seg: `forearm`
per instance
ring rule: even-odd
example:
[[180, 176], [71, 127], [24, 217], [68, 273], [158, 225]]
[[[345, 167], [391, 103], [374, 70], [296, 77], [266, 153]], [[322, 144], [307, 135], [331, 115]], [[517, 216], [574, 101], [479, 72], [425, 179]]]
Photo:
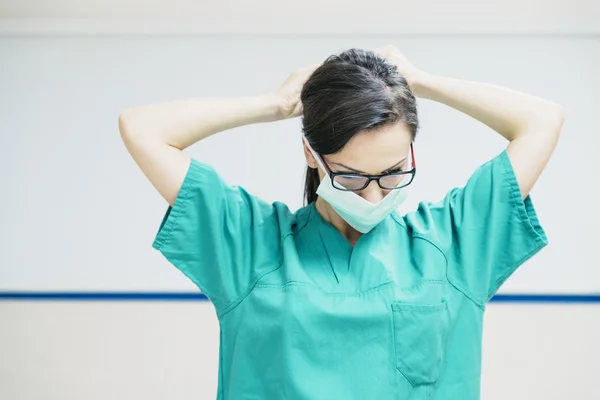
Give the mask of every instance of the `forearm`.
[[121, 115], [119, 119], [122, 134], [141, 140], [156, 140], [182, 150], [203, 139], [219, 132], [250, 124], [274, 121], [280, 118], [279, 113], [279, 105], [274, 95], [266, 94], [261, 96], [230, 98], [195, 98], [158, 103], [126, 109]]
[[411, 86], [416, 96], [430, 99], [445, 104], [478, 120], [502, 135], [510, 141], [527, 134], [545, 132], [549, 137], [553, 132], [558, 134], [560, 126], [563, 117], [561, 107], [549, 101], [495, 85], [455, 79], [421, 73], [412, 80]]

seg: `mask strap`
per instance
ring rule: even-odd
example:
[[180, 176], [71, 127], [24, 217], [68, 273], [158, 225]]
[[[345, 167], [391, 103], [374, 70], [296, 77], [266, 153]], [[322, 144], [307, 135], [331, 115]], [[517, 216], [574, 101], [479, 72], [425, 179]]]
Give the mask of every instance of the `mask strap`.
[[317, 163], [322, 170], [325, 174], [325, 175], [329, 176], [329, 171], [325, 167], [321, 158], [312, 148], [308, 142], [308, 140], [303, 135], [303, 140], [317, 162]]

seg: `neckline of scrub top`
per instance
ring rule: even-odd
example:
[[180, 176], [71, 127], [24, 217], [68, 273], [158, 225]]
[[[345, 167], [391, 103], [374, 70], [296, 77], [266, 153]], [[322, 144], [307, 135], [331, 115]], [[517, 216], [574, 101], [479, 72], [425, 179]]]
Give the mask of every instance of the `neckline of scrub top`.
[[355, 262], [364, 252], [372, 238], [378, 236], [379, 232], [387, 222], [389, 217], [373, 228], [370, 232], [362, 234], [354, 246], [344, 237], [344, 235], [320, 214], [316, 207], [316, 202], [310, 203], [309, 223], [311, 220], [316, 224], [318, 234], [326, 254], [335, 278], [338, 284], [347, 276]]

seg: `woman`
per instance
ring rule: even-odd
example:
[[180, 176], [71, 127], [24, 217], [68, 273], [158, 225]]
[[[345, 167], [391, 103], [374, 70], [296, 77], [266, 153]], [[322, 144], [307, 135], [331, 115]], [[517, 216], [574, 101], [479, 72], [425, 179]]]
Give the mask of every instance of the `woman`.
[[[182, 100], [124, 110], [118, 121], [125, 144], [140, 168], [170, 205], [153, 244], [167, 259], [191, 279], [214, 304], [221, 327], [218, 399], [479, 399], [482, 323], [486, 303], [515, 269], [548, 243], [528, 195], [555, 147], [563, 122], [563, 111], [557, 104], [495, 86], [434, 76], [417, 69], [391, 45], [371, 51], [353, 49], [327, 59], [323, 64], [298, 70], [274, 93], [250, 98]], [[181, 150], [213, 134], [244, 125], [295, 117], [303, 114], [304, 150], [307, 163], [306, 206], [294, 213], [281, 203], [268, 204], [239, 187], [227, 186], [211, 166], [190, 158]], [[508, 148], [476, 170], [465, 186], [452, 190], [439, 204], [421, 203], [417, 211], [402, 216], [395, 213], [416, 173], [412, 143], [419, 127], [414, 95], [441, 102], [484, 123], [508, 139]]]

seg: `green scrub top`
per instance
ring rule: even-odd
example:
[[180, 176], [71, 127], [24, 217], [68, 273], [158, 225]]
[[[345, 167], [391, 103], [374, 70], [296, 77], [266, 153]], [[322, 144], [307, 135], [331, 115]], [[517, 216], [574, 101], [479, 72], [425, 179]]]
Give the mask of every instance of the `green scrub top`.
[[515, 269], [548, 244], [529, 197], [523, 200], [506, 150], [475, 171], [464, 187], [453, 189], [439, 203], [420, 202], [418, 209], [405, 215], [394, 213], [358, 240], [354, 247], [318, 213], [313, 203], [293, 213], [282, 202], [266, 203], [240, 187], [227, 185], [210, 166], [193, 159], [174, 205], [167, 210], [152, 246], [194, 282], [214, 305], [220, 325], [220, 350], [217, 400], [270, 399], [348, 400], [353, 399], [424, 399], [463, 400], [479, 399], [483, 316], [486, 304]]

